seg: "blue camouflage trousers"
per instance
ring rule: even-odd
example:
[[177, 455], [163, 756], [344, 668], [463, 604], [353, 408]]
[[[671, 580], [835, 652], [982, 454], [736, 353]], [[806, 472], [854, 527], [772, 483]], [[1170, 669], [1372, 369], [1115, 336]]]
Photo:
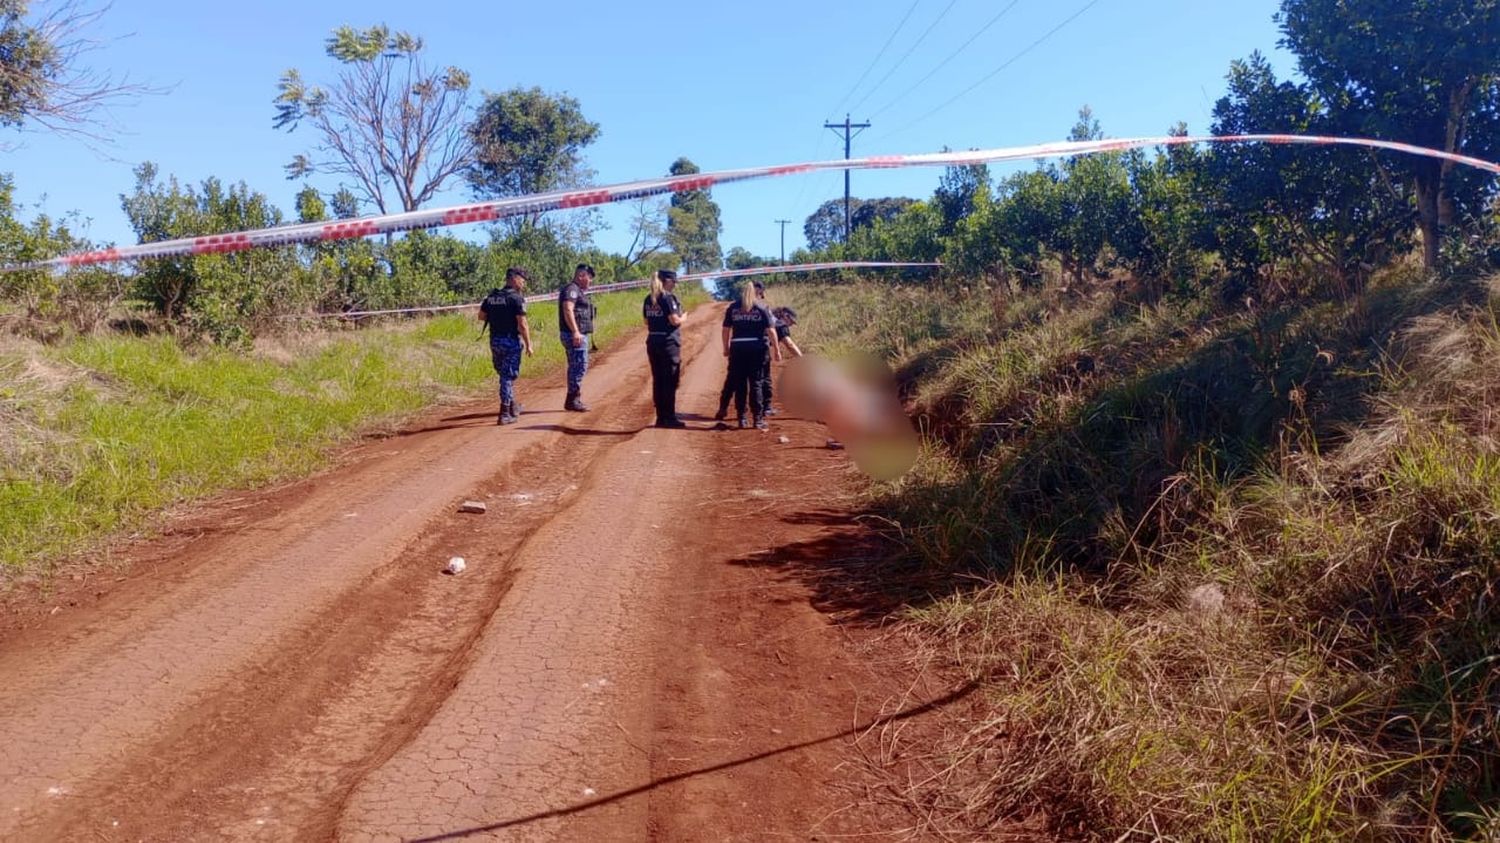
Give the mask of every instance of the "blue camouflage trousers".
[[560, 338], [567, 355], [567, 371], [568, 393], [573, 394], [581, 394], [581, 384], [588, 367], [591, 338], [590, 334], [584, 334], [581, 346], [577, 348], [573, 347], [571, 334], [562, 331]]
[[521, 363], [522, 345], [519, 337], [498, 335], [491, 337], [492, 364], [499, 377], [499, 394], [502, 405], [511, 405], [514, 401], [514, 382], [518, 378]]

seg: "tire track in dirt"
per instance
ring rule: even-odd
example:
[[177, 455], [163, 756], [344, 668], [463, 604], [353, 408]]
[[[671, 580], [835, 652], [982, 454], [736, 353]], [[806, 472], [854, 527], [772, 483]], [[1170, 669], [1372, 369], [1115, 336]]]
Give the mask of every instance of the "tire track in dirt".
[[[588, 414], [538, 413], [534, 407], [560, 405], [560, 389], [538, 390], [520, 424], [497, 432], [488, 412], [453, 415], [359, 450], [351, 463], [314, 480], [264, 494], [218, 524], [222, 509], [192, 520], [145, 558], [158, 566], [72, 616], [0, 640], [0, 676], [14, 668], [22, 681], [0, 690], [0, 839], [323, 840], [329, 839], [700, 840], [873, 833], [900, 824], [860, 801], [844, 760], [861, 714], [878, 710], [894, 689], [810, 602], [795, 565], [864, 547], [837, 500], [850, 468], [842, 455], [819, 448], [824, 431], [809, 421], [776, 421], [773, 432], [650, 429], [649, 378], [638, 339], [605, 355], [587, 382], [596, 409]], [[723, 372], [715, 308], [701, 308], [689, 324], [680, 407], [711, 409]], [[463, 497], [488, 500], [490, 514], [474, 517], [453, 512]], [[436, 573], [452, 553], [471, 562], [459, 578]], [[51, 711], [77, 706], [49, 724]]]
[[[195, 819], [225, 813], [205, 772], [218, 770], [229, 788], [239, 790], [249, 768], [275, 761], [276, 735], [297, 734], [299, 727], [346, 739], [359, 732], [363, 741], [325, 741], [326, 756], [307, 746], [281, 753], [285, 767], [305, 766], [304, 780], [358, 761], [348, 748], [392, 741], [382, 730], [394, 722], [415, 723], [444, 689], [427, 687], [444, 652], [462, 652], [463, 622], [454, 623], [452, 607], [464, 607], [472, 637], [505, 590], [504, 539], [514, 542], [547, 518], [545, 499], [577, 494], [576, 483], [553, 483], [491, 552], [468, 554], [475, 565], [462, 579], [433, 576], [448, 554], [421, 537], [430, 524], [448, 522], [463, 531], [475, 520], [451, 515], [454, 504], [487, 481], [497, 491], [516, 467], [525, 479], [552, 480], [545, 468], [564, 447], [585, 461], [618, 437], [573, 435], [609, 421], [641, 415], [643, 382], [633, 354], [614, 354], [590, 373], [592, 392], [618, 409], [585, 415], [535, 412], [535, 405], [560, 406], [559, 390], [541, 391], [521, 424], [497, 432], [489, 416], [437, 435], [400, 437], [374, 463], [322, 478], [313, 492], [260, 524], [184, 548], [198, 563], [176, 563], [175, 582], [147, 584], [102, 605], [90, 620], [48, 637], [44, 628], [11, 637], [0, 656], [0, 789], [0, 840], [22, 829], [52, 837], [87, 828], [162, 833], [164, 817], [191, 833]], [[309, 802], [324, 816], [337, 801], [337, 786], [318, 780], [313, 788], [267, 788], [249, 829], [306, 828], [306, 818], [282, 809]], [[127, 819], [148, 805], [140, 827]], [[401, 690], [425, 694], [413, 703]], [[279, 805], [271, 796], [298, 796]], [[370, 666], [386, 674], [373, 681]]]

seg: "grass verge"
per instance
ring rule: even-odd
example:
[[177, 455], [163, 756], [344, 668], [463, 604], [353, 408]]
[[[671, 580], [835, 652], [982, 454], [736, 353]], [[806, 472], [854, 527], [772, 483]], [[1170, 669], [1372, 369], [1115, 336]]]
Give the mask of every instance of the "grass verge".
[[1500, 392], [1500, 306], [1487, 285], [1394, 276], [1349, 302], [1291, 301], [1261, 311], [1225, 310], [1207, 301], [1138, 306], [1110, 294], [1000, 301], [983, 294], [876, 288], [781, 291], [799, 307], [806, 347], [881, 350], [906, 381], [910, 407], [930, 436], [917, 468], [899, 482], [870, 488], [870, 503], [934, 584], [901, 612], [909, 627], [956, 672], [983, 683], [985, 703], [937, 745], [907, 748], [931, 773], [902, 787], [928, 832], [968, 840], [1025, 820], [1072, 839], [1493, 839], [1500, 831], [1500, 452], [1493, 407]]

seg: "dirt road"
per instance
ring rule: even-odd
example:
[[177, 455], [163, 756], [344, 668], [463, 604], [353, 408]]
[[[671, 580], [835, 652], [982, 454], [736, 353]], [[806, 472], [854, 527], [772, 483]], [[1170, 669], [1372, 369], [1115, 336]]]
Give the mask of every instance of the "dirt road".
[[[691, 422], [688, 430], [652, 429], [648, 374], [639, 338], [602, 357], [586, 380], [587, 414], [562, 413], [559, 382], [525, 385], [521, 423], [497, 429], [490, 404], [440, 414], [398, 435], [357, 446], [339, 468], [302, 483], [218, 502], [176, 523], [168, 536], [132, 551], [132, 573], [116, 582], [70, 584], [54, 602], [77, 604], [54, 614], [14, 611], [0, 646], [0, 840], [394, 839], [642, 840], [808, 838], [885, 829], [891, 819], [861, 804], [848, 761], [849, 736], [868, 724], [889, 689], [781, 566], [794, 555], [854, 553], [858, 530], [830, 506], [848, 471], [843, 454], [822, 449], [823, 428], [805, 421], [776, 422], [771, 432], [716, 430], [708, 419], [723, 372], [712, 311], [700, 309], [687, 334], [681, 404]], [[452, 555], [465, 556], [469, 569], [455, 577], [440, 573]], [[457, 513], [464, 499], [486, 500], [487, 515]]]

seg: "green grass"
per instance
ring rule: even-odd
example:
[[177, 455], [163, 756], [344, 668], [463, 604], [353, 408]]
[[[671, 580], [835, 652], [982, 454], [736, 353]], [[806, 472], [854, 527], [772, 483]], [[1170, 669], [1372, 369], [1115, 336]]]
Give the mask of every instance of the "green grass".
[[[255, 352], [243, 354], [210, 347], [185, 349], [173, 338], [108, 336], [77, 339], [53, 348], [14, 341], [0, 347], [0, 575], [44, 574], [120, 532], [140, 529], [162, 509], [231, 489], [242, 489], [304, 475], [323, 467], [337, 447], [357, 435], [389, 428], [434, 402], [481, 396], [494, 389], [494, 374], [478, 322], [468, 313], [352, 330], [287, 336], [260, 343]], [[523, 379], [555, 371], [566, 363], [556, 332], [555, 304], [531, 307], [535, 356], [523, 359]], [[600, 296], [596, 338], [601, 346], [639, 326], [639, 292]]]
[[952, 313], [955, 292], [872, 289], [783, 291], [797, 300], [806, 346], [821, 350], [876, 349], [904, 376], [912, 413], [931, 435], [914, 470], [896, 483], [871, 485], [867, 498], [906, 555], [931, 577], [927, 597], [910, 601], [903, 616], [934, 656], [984, 688], [984, 705], [955, 721], [948, 740], [904, 750], [931, 774], [905, 791], [931, 831], [962, 839], [991, 833], [1007, 820], [1041, 817], [1061, 836], [1094, 839], [1487, 839], [1500, 831], [1500, 460], [1493, 409], [1500, 394], [1500, 306], [1482, 284], [1415, 282], [1396, 273], [1351, 302], [1291, 301], [1256, 313], [1222, 308], [1208, 300], [1139, 307], [1109, 294], [999, 302], [977, 289], [962, 300], [974, 318]]

